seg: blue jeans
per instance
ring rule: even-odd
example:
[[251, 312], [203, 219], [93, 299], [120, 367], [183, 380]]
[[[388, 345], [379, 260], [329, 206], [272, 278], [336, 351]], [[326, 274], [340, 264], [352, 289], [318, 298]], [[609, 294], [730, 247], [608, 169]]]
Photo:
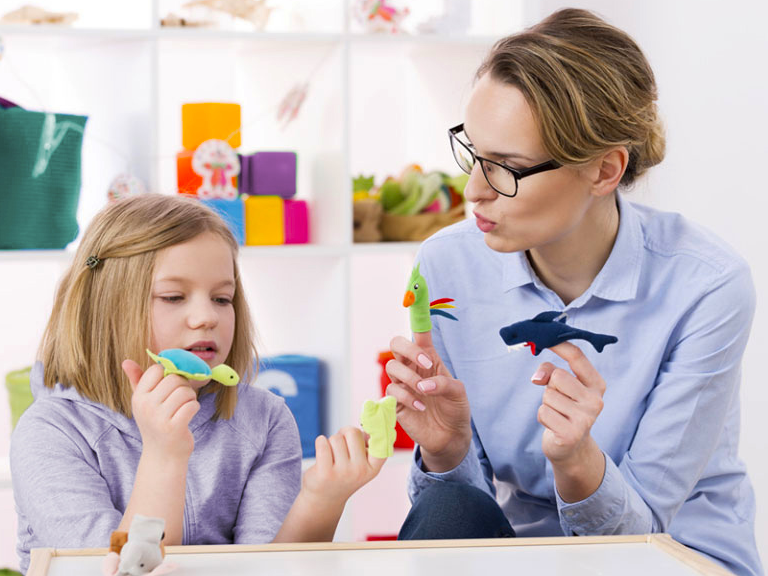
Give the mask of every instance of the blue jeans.
[[398, 535], [398, 540], [490, 538], [515, 537], [515, 533], [496, 501], [491, 496], [479, 489], [470, 485], [452, 482], [438, 482], [421, 492], [412, 507]]

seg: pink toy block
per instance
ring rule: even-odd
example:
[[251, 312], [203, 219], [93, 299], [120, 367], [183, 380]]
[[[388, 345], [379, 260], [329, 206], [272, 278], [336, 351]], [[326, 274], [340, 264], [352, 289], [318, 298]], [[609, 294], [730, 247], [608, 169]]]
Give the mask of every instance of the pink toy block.
[[285, 244], [301, 244], [309, 242], [309, 229], [308, 206], [306, 201], [302, 200], [284, 200], [285, 238]]

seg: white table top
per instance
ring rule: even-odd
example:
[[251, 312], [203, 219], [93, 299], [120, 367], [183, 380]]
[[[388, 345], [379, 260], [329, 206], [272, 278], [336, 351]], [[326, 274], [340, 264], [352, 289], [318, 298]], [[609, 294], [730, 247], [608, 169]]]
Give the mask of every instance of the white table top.
[[[519, 574], [585, 576], [620, 574], [624, 576], [695, 576], [703, 574], [722, 575], [726, 572], [696, 553], [683, 547], [666, 536], [625, 536], [619, 537], [564, 538], [456, 541], [454, 546], [442, 547], [451, 543], [375, 543], [314, 545], [314, 549], [287, 549], [285, 545], [254, 547], [235, 546], [187, 547], [169, 547], [167, 560], [178, 565], [174, 576], [209, 576], [213, 574], [275, 576], [284, 574], [322, 576], [423, 576], [427, 574], [439, 574], [443, 576], [477, 574]], [[37, 556], [27, 576], [67, 576], [75, 574], [99, 574], [103, 553], [95, 556], [52, 556], [44, 562]], [[67, 550], [56, 554], [69, 554]]]

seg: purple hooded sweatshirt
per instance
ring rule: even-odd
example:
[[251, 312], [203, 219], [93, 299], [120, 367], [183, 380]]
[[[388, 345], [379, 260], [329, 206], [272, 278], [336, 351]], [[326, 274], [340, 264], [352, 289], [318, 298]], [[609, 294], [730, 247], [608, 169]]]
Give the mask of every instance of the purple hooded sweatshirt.
[[[42, 365], [38, 362], [31, 372], [31, 386], [35, 401], [22, 416], [12, 436], [10, 455], [14, 495], [18, 517], [17, 549], [22, 572], [28, 571], [30, 549], [41, 547], [70, 548], [108, 547], [111, 532], [117, 528], [130, 497], [142, 448], [141, 436], [135, 421], [81, 396], [73, 389], [58, 385], [52, 390], [44, 386]], [[253, 544], [269, 542], [274, 538], [300, 489], [301, 477], [301, 447], [296, 423], [283, 399], [267, 391], [241, 383], [238, 387], [238, 400], [234, 416], [228, 420], [210, 421], [215, 409], [215, 394], [200, 397], [201, 408], [189, 424], [196, 444], [189, 460], [183, 526], [183, 544]]]

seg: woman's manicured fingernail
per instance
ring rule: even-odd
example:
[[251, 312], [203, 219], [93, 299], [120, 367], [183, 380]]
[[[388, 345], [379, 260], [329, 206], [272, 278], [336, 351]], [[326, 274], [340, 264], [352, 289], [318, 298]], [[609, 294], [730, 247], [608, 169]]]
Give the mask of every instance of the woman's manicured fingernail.
[[531, 380], [535, 382], [538, 381], [542, 380], [545, 376], [546, 375], [545, 371], [541, 370], [539, 370], [535, 372], [531, 378]]
[[429, 357], [424, 354], [420, 354], [418, 357], [418, 362], [425, 368], [431, 368], [433, 364]]
[[424, 411], [426, 410], [426, 406], [421, 402], [417, 400], [416, 399], [413, 403], [414, 408], [415, 408], [420, 411]]
[[426, 392], [434, 390], [436, 386], [435, 382], [430, 380], [425, 380], [418, 383], [417, 386], [422, 392]]

